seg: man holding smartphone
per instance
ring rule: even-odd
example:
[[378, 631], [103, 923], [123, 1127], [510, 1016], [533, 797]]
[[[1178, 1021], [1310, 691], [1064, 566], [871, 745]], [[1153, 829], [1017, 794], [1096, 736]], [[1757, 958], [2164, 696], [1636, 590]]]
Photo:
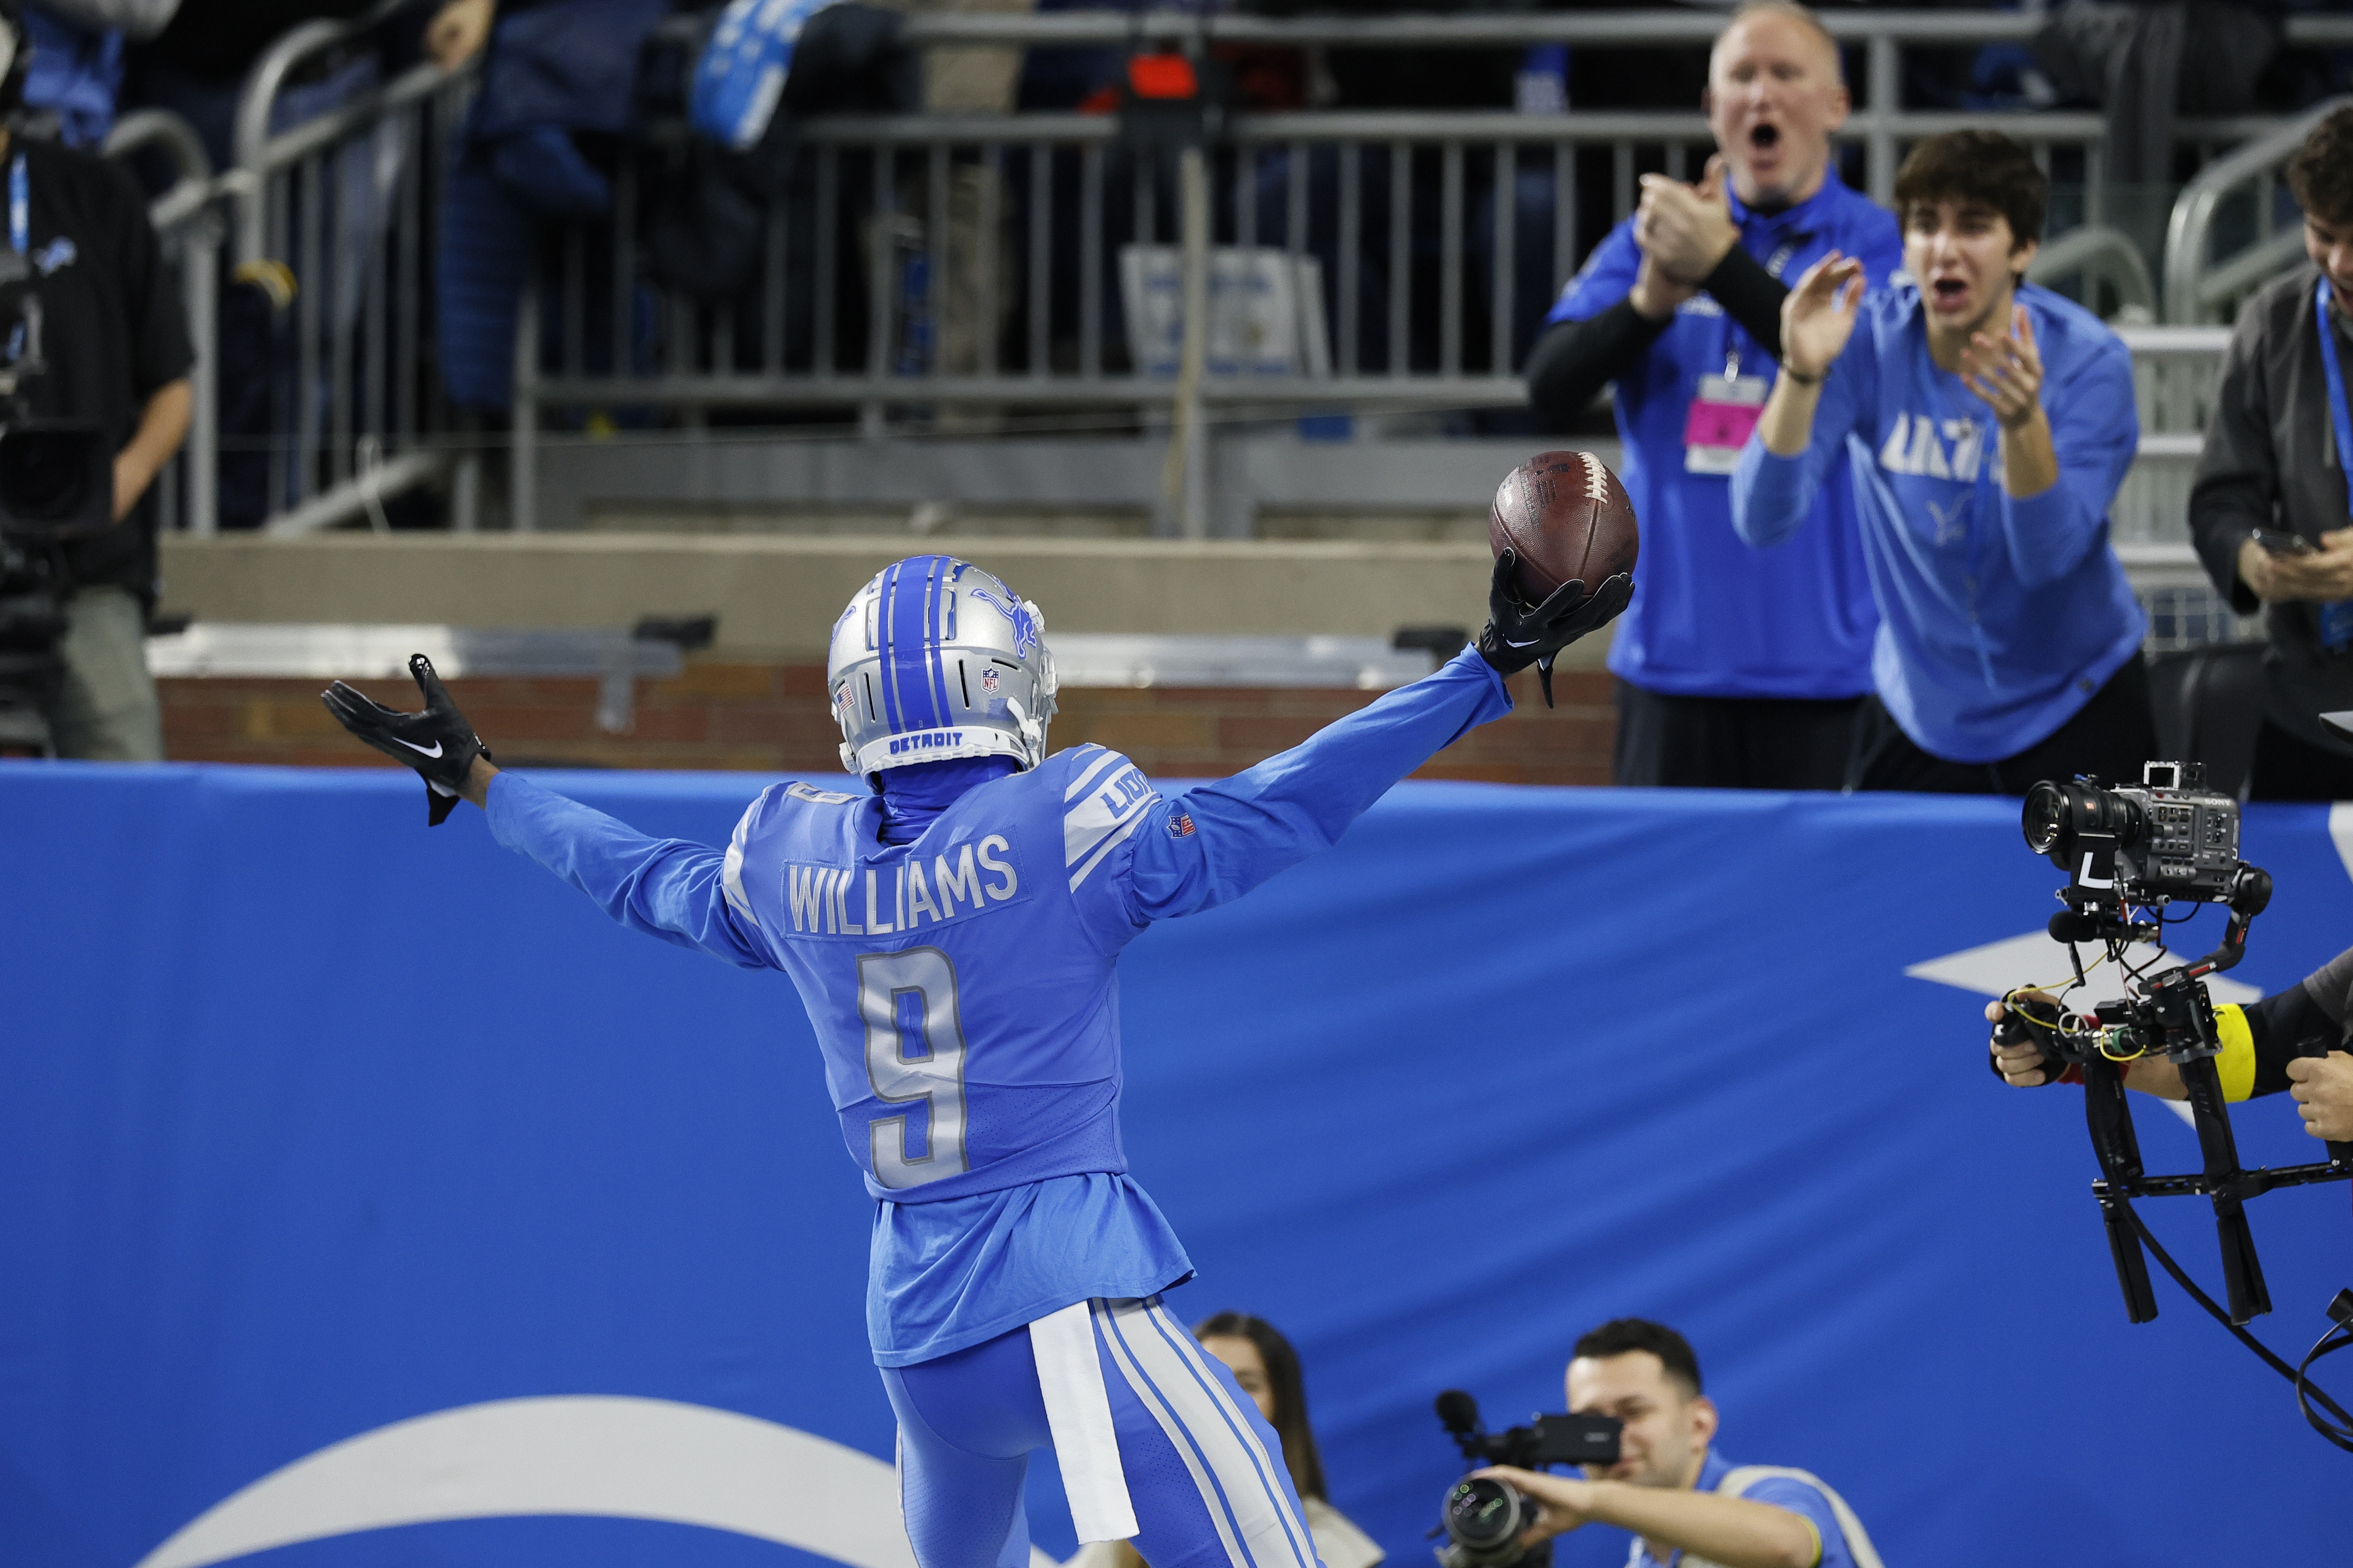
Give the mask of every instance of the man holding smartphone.
[[2305, 213], [2305, 243], [2310, 262], [2254, 293], [2239, 310], [2189, 502], [2189, 529], [2211, 578], [2241, 615], [2263, 605], [2268, 641], [2264, 711], [2249, 776], [2253, 799], [2353, 799], [2353, 742], [2320, 722], [2322, 712], [2353, 709], [2353, 531], [2345, 453], [2353, 447], [2353, 420], [2346, 391], [2353, 350], [2353, 108], [2324, 119], [2288, 163], [2285, 178]]

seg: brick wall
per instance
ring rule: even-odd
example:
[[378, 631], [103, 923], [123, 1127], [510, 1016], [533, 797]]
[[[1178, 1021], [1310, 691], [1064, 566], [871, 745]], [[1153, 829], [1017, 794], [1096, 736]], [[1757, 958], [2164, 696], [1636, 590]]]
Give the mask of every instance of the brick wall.
[[[836, 773], [839, 736], [825, 705], [820, 666], [691, 662], [678, 679], [638, 682], [635, 729], [626, 736], [604, 735], [594, 723], [598, 685], [590, 679], [485, 679], [450, 681], [451, 692], [502, 762], [531, 764]], [[1229, 775], [1287, 747], [1377, 695], [1347, 689], [1071, 688], [1064, 689], [1050, 736], [1056, 748], [1091, 741], [1124, 752], [1150, 773], [1169, 777]], [[193, 679], [161, 681], [168, 754], [175, 760], [333, 766], [391, 765], [344, 735], [318, 700], [318, 680]], [[1416, 776], [1561, 784], [1608, 784], [1615, 718], [1605, 672], [1561, 671], [1554, 681], [1558, 708], [1545, 709], [1532, 671], [1512, 681], [1516, 706], [1510, 717], [1475, 731]], [[415, 689], [406, 679], [365, 682], [369, 695], [398, 706], [414, 706]]]

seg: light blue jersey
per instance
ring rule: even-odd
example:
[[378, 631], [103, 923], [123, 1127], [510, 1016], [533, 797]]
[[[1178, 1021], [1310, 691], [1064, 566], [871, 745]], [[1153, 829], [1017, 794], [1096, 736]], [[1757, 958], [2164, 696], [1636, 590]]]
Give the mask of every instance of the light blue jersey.
[[1443, 668], [1245, 773], [1168, 800], [1123, 755], [1088, 744], [969, 790], [904, 846], [881, 842], [881, 799], [797, 783], [771, 786], [745, 811], [726, 850], [649, 837], [509, 773], [494, 780], [488, 805], [494, 836], [576, 885], [621, 923], [744, 966], [783, 969], [794, 980], [818, 1040], [847, 1144], [880, 1203], [870, 1273], [869, 1326], [878, 1363], [901, 1367], [964, 1349], [1089, 1298], [1147, 1298], [1191, 1273], [1180, 1243], [1126, 1172], [1117, 1117], [1121, 1086], [1116, 955], [1153, 921], [1213, 908], [1331, 843], [1391, 784], [1471, 728], [1509, 711], [1502, 679], [1469, 649]]
[[1802, 525], [1841, 462], [1851, 475], [1880, 623], [1872, 667], [1876, 692], [1905, 735], [1934, 756], [1958, 763], [1993, 762], [2027, 750], [2059, 730], [2140, 647], [2147, 623], [2109, 542], [2108, 508], [2137, 450], [2138, 428], [2129, 353], [2120, 339], [2089, 312], [2039, 285], [2019, 287], [2045, 371], [2041, 395], [2060, 470], [2057, 483], [2033, 497], [2011, 498], [2000, 486], [1998, 430], [1990, 406], [1931, 359], [1917, 286], [1909, 282], [1865, 296], [1849, 344], [1828, 371], [1807, 451], [1778, 458], [1752, 435], [1731, 481], [1733, 524], [1751, 545], [1776, 545]]

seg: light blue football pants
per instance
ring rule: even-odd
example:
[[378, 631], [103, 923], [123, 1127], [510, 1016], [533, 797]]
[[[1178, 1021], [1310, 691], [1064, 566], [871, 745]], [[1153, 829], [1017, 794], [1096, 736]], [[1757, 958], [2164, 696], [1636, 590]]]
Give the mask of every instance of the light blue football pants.
[[[1320, 1568], [1276, 1436], [1222, 1363], [1208, 1354], [1155, 1300], [1092, 1302], [1094, 1336], [1121, 1464], [1138, 1529], [1133, 1543], [1155, 1568]], [[1031, 1552], [1023, 1489], [1030, 1453], [1052, 1443], [1030, 1332], [1025, 1327], [962, 1352], [906, 1367], [881, 1369], [899, 1423], [902, 1503], [919, 1568], [1029, 1568]]]

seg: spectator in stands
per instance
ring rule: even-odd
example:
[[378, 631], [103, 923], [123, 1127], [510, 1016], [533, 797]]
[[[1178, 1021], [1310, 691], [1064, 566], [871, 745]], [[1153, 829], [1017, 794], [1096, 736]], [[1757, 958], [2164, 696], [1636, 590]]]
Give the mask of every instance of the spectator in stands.
[[2269, 643], [2263, 714], [2249, 776], [2255, 799], [2353, 799], [2353, 745], [2318, 721], [2320, 712], [2353, 709], [2353, 526], [2348, 526], [2348, 449], [2353, 447], [2353, 422], [2348, 419], [2348, 340], [2353, 331], [2353, 109], [2343, 109], [2317, 125], [2288, 164], [2286, 178], [2305, 214], [2306, 264], [2269, 284], [2240, 306], [2189, 501], [2189, 527], [2209, 574], [2242, 615], [2263, 605]]
[[1861, 718], [1852, 788], [2019, 794], [2038, 780], [2087, 773], [2133, 778], [2157, 747], [2141, 646], [2147, 622], [2109, 542], [2107, 509], [2137, 451], [2138, 433], [2130, 357], [2121, 340], [2084, 309], [2023, 279], [2041, 234], [2048, 184], [2026, 148], [1994, 132], [1969, 129], [1922, 141], [1899, 169], [1895, 188], [1908, 279], [1866, 298], [1861, 262], [1836, 254], [1810, 267], [1782, 307], [1782, 371], [1732, 481], [1733, 523], [1750, 544], [1775, 546], [1801, 528], [1820, 489], [1843, 462], [1851, 465], [1870, 572], [1882, 618], [1872, 661], [1876, 692]]
[[[24, 202], [9, 202], [9, 268], [0, 268], [0, 314], [14, 322], [27, 294], [38, 293], [46, 371], [26, 378], [22, 391], [34, 414], [96, 423], [115, 453], [111, 527], [58, 546], [57, 567], [66, 585], [65, 684], [45, 714], [59, 755], [97, 760], [160, 760], [163, 752], [159, 703], [144, 661], [144, 618], [158, 591], [152, 481], [185, 435], [192, 403], [188, 374], [193, 356], [178, 293], [148, 219], [145, 198], [128, 173], [89, 154], [0, 131], [0, 164]], [[0, 114], [13, 109], [22, 85], [26, 32], [16, 0], [0, 0], [0, 24], [15, 58], [0, 86]]]
[[1550, 425], [1564, 426], [1614, 379], [1624, 481], [1644, 531], [1636, 595], [1609, 649], [1619, 711], [1615, 776], [1620, 784], [1831, 789], [1844, 780], [1857, 710], [1870, 687], [1870, 648], [1875, 619], [1849, 482], [1834, 475], [1810, 505], [1812, 523], [1784, 551], [1762, 556], [1741, 546], [1730, 527], [1729, 473], [1775, 376], [1785, 281], [1831, 250], [1862, 258], [1870, 283], [1883, 285], [1901, 257], [1894, 219], [1838, 178], [1830, 143], [1850, 107], [1836, 46], [1812, 14], [1787, 0], [1748, 0], [1715, 43], [1704, 104], [1720, 153], [1699, 186], [1646, 174], [1640, 210], [1602, 241], [1556, 307], [1527, 366], [1530, 398]]
[[1597, 1521], [1627, 1529], [1638, 1536], [1628, 1568], [1664, 1568], [1683, 1554], [1736, 1568], [1877, 1568], [1878, 1559], [1861, 1521], [1834, 1490], [1807, 1472], [1780, 1467], [1735, 1466], [1713, 1449], [1719, 1412], [1704, 1394], [1695, 1354], [1681, 1334], [1662, 1325], [1636, 1318], [1606, 1323], [1577, 1340], [1565, 1381], [1571, 1413], [1612, 1416], [1622, 1422], [1620, 1459], [1613, 1467], [1584, 1466], [1585, 1479], [1500, 1468], [1480, 1473], [1504, 1477], [1540, 1503], [1543, 1515], [1522, 1540], [1529, 1544]]
[[58, 138], [69, 146], [97, 146], [111, 131], [122, 77], [124, 40], [153, 38], [167, 26], [180, 0], [40, 0], [24, 6], [24, 17], [34, 53], [23, 99], [26, 109], [54, 120]]
[[[1281, 1440], [1282, 1459], [1297, 1491], [1322, 1568], [1371, 1568], [1386, 1560], [1381, 1549], [1328, 1502], [1320, 1458], [1307, 1417], [1303, 1382], [1298, 1357], [1286, 1338], [1263, 1319], [1240, 1312], [1221, 1311], [1198, 1324], [1193, 1332], [1205, 1349], [1231, 1370], [1240, 1389], [1254, 1401]], [[1129, 1542], [1085, 1544], [1066, 1568], [1144, 1568], [1144, 1560]]]

